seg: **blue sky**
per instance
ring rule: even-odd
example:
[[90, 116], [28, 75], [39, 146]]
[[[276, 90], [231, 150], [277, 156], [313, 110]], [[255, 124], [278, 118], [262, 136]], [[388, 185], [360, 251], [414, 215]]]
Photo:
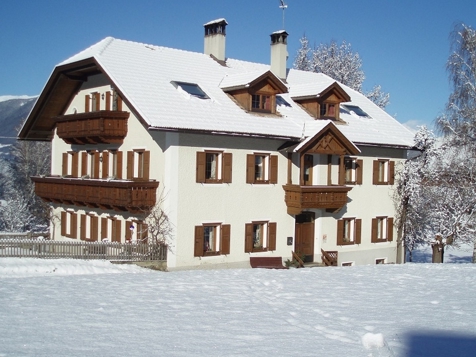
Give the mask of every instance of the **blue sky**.
[[[282, 11], [279, 7], [279, 0], [189, 0], [141, 0], [129, 1], [121, 0], [81, 1], [53, 0], [4, 0], [1, 9], [0, 34], [0, 95], [36, 95], [40, 93], [56, 64], [108, 36], [140, 42], [202, 52], [203, 48], [203, 24], [214, 19], [224, 17], [228, 21], [226, 49], [226, 57], [265, 63], [269, 63], [270, 53], [269, 45], [271, 32], [282, 29]], [[360, 54], [366, 76], [363, 87], [366, 91], [378, 84], [392, 96], [387, 111], [403, 123], [432, 125], [433, 121], [444, 108], [450, 89], [445, 66], [449, 53], [449, 35], [455, 23], [461, 22], [476, 28], [476, 0], [342, 0], [337, 2], [308, 0], [287, 0], [288, 7], [285, 12], [285, 28], [289, 34], [288, 43], [288, 67], [291, 67], [299, 45], [299, 39], [305, 34], [313, 46], [333, 40], [350, 42], [354, 51]]]

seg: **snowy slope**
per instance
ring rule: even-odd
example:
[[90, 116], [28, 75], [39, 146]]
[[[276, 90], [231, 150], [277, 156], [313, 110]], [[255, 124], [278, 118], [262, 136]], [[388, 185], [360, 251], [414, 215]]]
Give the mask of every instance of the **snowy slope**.
[[54, 261], [5, 258], [0, 260], [0, 356], [250, 356], [475, 356], [476, 347], [476, 267], [471, 264], [412, 264], [281, 270], [250, 269], [246, 270], [192, 271], [165, 273], [106, 263], [59, 260]]

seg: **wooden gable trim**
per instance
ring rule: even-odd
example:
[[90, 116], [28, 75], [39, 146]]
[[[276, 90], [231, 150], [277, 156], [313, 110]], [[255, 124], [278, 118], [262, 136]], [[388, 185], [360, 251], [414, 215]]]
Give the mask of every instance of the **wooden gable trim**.
[[320, 101], [324, 101], [330, 97], [331, 95], [335, 95], [339, 101], [340, 102], [347, 102], [352, 101], [350, 97], [342, 88], [337, 82], [335, 82], [322, 91], [319, 95], [319, 99]]
[[331, 123], [329, 123], [310, 140], [297, 151], [303, 155], [307, 153], [325, 154], [348, 155], [358, 155], [360, 152], [347, 137], [346, 137]]

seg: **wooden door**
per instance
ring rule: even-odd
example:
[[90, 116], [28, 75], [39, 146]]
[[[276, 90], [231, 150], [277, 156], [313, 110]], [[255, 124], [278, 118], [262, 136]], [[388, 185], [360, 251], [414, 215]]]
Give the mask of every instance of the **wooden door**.
[[304, 212], [301, 214], [296, 216], [295, 221], [295, 251], [297, 255], [304, 258], [304, 262], [313, 262], [314, 252], [314, 213], [310, 212]]

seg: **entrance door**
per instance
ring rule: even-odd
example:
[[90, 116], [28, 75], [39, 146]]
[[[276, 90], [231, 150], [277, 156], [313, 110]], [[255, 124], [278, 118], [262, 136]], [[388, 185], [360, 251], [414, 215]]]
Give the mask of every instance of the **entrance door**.
[[314, 252], [314, 222], [315, 216], [313, 212], [304, 212], [295, 216], [295, 253], [301, 257], [304, 256], [304, 262], [313, 262]]

